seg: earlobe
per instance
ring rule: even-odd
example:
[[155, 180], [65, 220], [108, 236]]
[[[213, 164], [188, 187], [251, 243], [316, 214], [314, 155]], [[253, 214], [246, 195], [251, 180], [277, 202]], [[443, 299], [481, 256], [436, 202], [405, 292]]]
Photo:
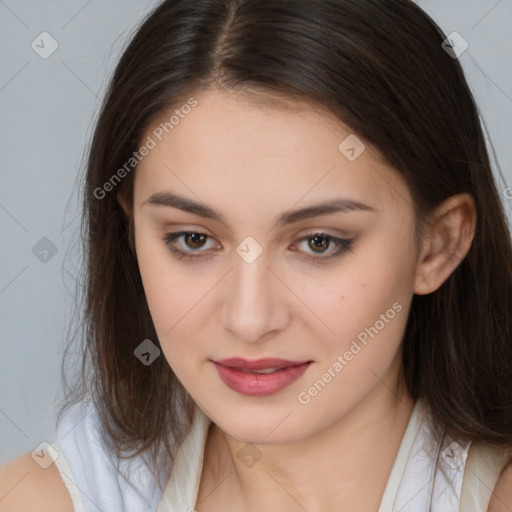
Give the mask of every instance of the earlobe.
[[455, 270], [468, 253], [475, 235], [476, 223], [476, 206], [473, 197], [467, 193], [463, 193], [449, 197], [432, 212], [430, 225], [423, 240], [422, 250], [419, 258], [414, 289], [414, 294], [425, 295], [433, 292], [441, 286]]

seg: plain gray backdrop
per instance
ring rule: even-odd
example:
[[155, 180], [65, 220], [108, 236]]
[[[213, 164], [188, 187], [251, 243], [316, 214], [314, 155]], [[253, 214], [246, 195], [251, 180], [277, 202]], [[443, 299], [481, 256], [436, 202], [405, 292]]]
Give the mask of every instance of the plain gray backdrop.
[[[1, 331], [0, 396], [0, 464], [35, 448], [43, 441], [52, 442], [55, 431], [56, 400], [61, 397], [60, 370], [72, 309], [78, 262], [71, 248], [78, 235], [80, 203], [76, 181], [83, 171], [83, 156], [108, 79], [124, 46], [140, 21], [158, 2], [146, 0], [0, 0], [1, 65], [0, 70], [1, 168], [0, 211], [1, 247], [0, 292]], [[469, 43], [467, 50], [459, 57], [484, 119], [505, 179], [497, 178], [508, 218], [512, 219], [512, 188], [512, 30], [512, 0], [418, 0], [418, 4], [437, 21], [446, 34], [457, 32]]]

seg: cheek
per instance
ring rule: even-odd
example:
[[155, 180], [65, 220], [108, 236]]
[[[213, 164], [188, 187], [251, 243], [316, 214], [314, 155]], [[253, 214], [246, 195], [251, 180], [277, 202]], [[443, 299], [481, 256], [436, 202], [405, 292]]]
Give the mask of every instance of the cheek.
[[[294, 322], [298, 323], [306, 338], [316, 338], [319, 360], [329, 361], [333, 355], [344, 354], [347, 350], [358, 351], [353, 345], [354, 340], [364, 349], [365, 355], [356, 359], [367, 362], [384, 357], [383, 352], [397, 347], [405, 325], [406, 315], [405, 310], [412, 296], [410, 279], [411, 253], [400, 248], [408, 245], [407, 240], [391, 240], [388, 234], [382, 234], [347, 257], [340, 259], [340, 263], [329, 268], [298, 266], [291, 265], [280, 269], [283, 281], [289, 284], [292, 292], [285, 292], [281, 299], [290, 303]], [[222, 306], [214, 299], [221, 296], [222, 282], [218, 281], [223, 271], [206, 264], [188, 264], [174, 259], [157, 233], [151, 231], [150, 226], [136, 225], [136, 248], [140, 271], [149, 308], [164, 354], [173, 367], [178, 366], [188, 367], [194, 364], [192, 354], [202, 354], [200, 343], [209, 327], [216, 327], [216, 332], [222, 332], [222, 326], [212, 324], [216, 322], [205, 308]]]
[[197, 292], [191, 286], [186, 284], [187, 278], [181, 270], [182, 266], [174, 261], [160, 236], [141, 226], [137, 232], [141, 234], [136, 238], [137, 259], [145, 294], [153, 321], [161, 342], [173, 331], [174, 327], [186, 313], [187, 306], [191, 304]]
[[[351, 256], [352, 260], [346, 263], [346, 269], [341, 264], [339, 272], [334, 272], [321, 284], [322, 294], [311, 284], [309, 297], [314, 311], [319, 311], [322, 321], [330, 328], [322, 330], [321, 364], [318, 371], [327, 371], [336, 361], [343, 366], [343, 377], [336, 380], [340, 386], [353, 385], [355, 389], [367, 381], [375, 382], [375, 375], [382, 375], [395, 356], [402, 340], [412, 296], [413, 274], [412, 270], [414, 261], [407, 249], [397, 250], [396, 247], [407, 247], [406, 239], [400, 244], [387, 243], [384, 236], [378, 244], [372, 244], [372, 250], [362, 251]], [[342, 362], [338, 361], [338, 356], [342, 356]]]
[[138, 237], [136, 241], [137, 259], [145, 294], [154, 323], [159, 326], [164, 318], [164, 311], [168, 312], [173, 311], [172, 304], [174, 292], [174, 287], [169, 286], [168, 282], [169, 274], [169, 261], [166, 262], [157, 237], [141, 230], [144, 234]]
[[219, 277], [206, 267], [201, 272], [192, 264], [188, 265], [174, 259], [158, 235], [141, 226], [140, 235], [136, 240], [137, 258], [145, 294], [152, 320], [165, 357], [169, 364], [180, 379], [201, 362], [195, 354], [203, 354], [205, 349], [201, 345], [207, 327], [206, 323], [211, 316], [203, 312], [208, 303], [208, 293], [214, 286]]

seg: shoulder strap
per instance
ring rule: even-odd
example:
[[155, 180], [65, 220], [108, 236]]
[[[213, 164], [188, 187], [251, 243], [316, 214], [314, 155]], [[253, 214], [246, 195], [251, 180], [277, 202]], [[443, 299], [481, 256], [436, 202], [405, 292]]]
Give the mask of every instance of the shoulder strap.
[[74, 512], [85, 512], [85, 510], [80, 491], [74, 479], [74, 476], [64, 455], [56, 444], [49, 445], [55, 450], [55, 454], [54, 461], [60, 473], [62, 479], [67, 488], [71, 498]]
[[[99, 414], [91, 401], [76, 403], [68, 409], [58, 424], [52, 445], [55, 455], [54, 459], [63, 480], [69, 491], [76, 512], [95, 510], [133, 512], [155, 510], [161, 493], [158, 482], [141, 455], [127, 459], [114, 459], [105, 444], [102, 434]], [[161, 474], [161, 481], [167, 475]]]
[[482, 443], [472, 443], [467, 460], [462, 489], [460, 507], [460, 512], [486, 512], [490, 499], [493, 492], [502, 469], [512, 455], [512, 450], [507, 450], [502, 447], [498, 447]]

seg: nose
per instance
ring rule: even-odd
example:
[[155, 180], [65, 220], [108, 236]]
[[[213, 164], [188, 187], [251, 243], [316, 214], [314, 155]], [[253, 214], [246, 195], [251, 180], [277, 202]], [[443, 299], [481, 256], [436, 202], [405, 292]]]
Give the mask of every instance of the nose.
[[232, 334], [238, 340], [254, 343], [266, 340], [271, 333], [275, 333], [285, 328], [290, 320], [290, 292], [277, 276], [277, 270], [270, 268], [264, 252], [255, 261], [248, 263], [236, 253], [234, 257], [234, 267], [227, 277], [229, 283], [226, 289], [222, 306], [221, 318], [224, 328]]

